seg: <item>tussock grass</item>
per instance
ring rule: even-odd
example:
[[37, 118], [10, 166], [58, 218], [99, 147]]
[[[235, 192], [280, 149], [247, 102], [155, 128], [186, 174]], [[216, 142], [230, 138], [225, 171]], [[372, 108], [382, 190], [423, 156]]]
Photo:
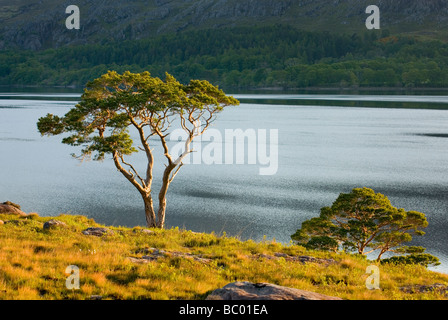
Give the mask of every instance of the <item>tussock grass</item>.
[[[379, 300], [402, 299], [448, 299], [439, 292], [407, 293], [401, 291], [400, 287], [416, 284], [427, 285], [438, 283], [448, 285], [448, 275], [433, 272], [419, 266], [380, 265], [380, 290], [368, 290], [365, 285], [367, 266], [376, 263], [359, 256], [310, 251], [291, 244], [286, 245], [271, 241], [256, 242], [252, 240], [244, 241], [224, 235], [197, 233], [177, 228], [166, 230], [153, 229], [151, 233], [141, 232], [143, 228], [107, 227], [115, 233], [99, 237], [82, 235], [82, 230], [91, 227], [105, 227], [84, 216], [61, 215], [57, 217], [43, 217], [33, 214], [29, 216], [0, 215], [0, 220], [13, 221], [0, 226], [0, 299], [89, 299], [93, 296], [100, 296], [104, 299], [203, 299], [213, 290], [234, 281], [267, 282], [340, 297], [344, 299], [372, 299]], [[69, 265], [76, 265], [80, 271], [80, 290], [68, 290], [65, 285], [68, 275], [64, 272]], [[278, 252], [292, 257], [305, 255], [319, 258], [336, 260], [334, 264], [310, 263], [305, 264], [280, 256], [274, 256]], [[148, 263], [135, 263], [128, 257], [141, 258], [153, 248], [164, 250], [168, 254]], [[63, 221], [67, 226], [43, 230], [43, 224], [51, 219]], [[202, 261], [193, 259], [191, 255], [210, 260]], [[170, 252], [182, 253], [186, 256], [171, 255]]]

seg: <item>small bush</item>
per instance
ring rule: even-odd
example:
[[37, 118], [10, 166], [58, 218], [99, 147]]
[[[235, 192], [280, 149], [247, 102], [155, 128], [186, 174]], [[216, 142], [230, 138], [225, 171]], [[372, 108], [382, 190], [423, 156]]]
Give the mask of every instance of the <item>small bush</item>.
[[185, 240], [184, 245], [186, 247], [192, 248], [193, 247], [207, 247], [220, 244], [220, 239], [216, 238], [206, 238], [203, 237], [199, 238], [194, 238]]
[[427, 267], [431, 265], [431, 266], [435, 266], [440, 265], [439, 259], [436, 257], [430, 254], [424, 253], [420, 253], [422, 254], [412, 254], [404, 256], [396, 256], [388, 258], [381, 260], [381, 264], [387, 264], [385, 263], [397, 265], [403, 264], [406, 265], [421, 265]]
[[118, 273], [107, 275], [106, 278], [111, 281], [117, 284], [122, 285], [128, 285], [135, 282], [138, 278], [139, 277], [138, 273], [132, 272], [124, 272], [122, 273]]
[[40, 253], [45, 253], [52, 252], [55, 250], [52, 248], [47, 247], [39, 245], [34, 247], [33, 251], [35, 254]]
[[35, 220], [39, 218], [39, 217], [38, 213], [33, 212], [31, 213], [30, 213], [25, 217], [30, 219], [32, 220]]

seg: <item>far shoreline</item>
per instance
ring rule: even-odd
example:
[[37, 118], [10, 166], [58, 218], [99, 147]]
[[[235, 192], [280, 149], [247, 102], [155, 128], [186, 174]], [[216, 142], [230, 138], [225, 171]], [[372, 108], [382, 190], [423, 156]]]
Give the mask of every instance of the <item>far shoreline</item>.
[[[238, 87], [226, 86], [226, 87], [218, 85], [221, 89], [235, 93], [250, 92], [277, 92], [289, 93], [310, 92], [345, 92], [349, 93], [362, 92], [391, 92], [410, 93], [433, 92], [445, 92], [448, 96], [448, 87], [370, 87], [356, 86], [348, 87], [334, 86], [312, 87], [280, 87], [276, 86], [272, 87]], [[84, 86], [72, 85], [63, 86], [51, 85], [24, 85], [12, 84], [10, 85], [0, 85], [0, 93], [4, 89], [32, 89], [49, 90], [53, 89], [62, 90], [68, 90], [72, 92], [77, 92], [82, 93]]]

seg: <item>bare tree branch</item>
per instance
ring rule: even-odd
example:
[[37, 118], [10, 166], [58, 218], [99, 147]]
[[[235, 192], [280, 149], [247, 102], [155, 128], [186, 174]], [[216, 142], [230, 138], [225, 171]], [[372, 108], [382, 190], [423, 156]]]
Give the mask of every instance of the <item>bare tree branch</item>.
[[169, 182], [170, 184], [173, 180], [175, 176], [176, 176], [180, 169], [183, 165], [182, 161], [178, 166], [175, 172], [174, 172], [169, 180]]
[[124, 160], [123, 155], [120, 155], [121, 162], [129, 167], [132, 172], [129, 173], [133, 174], [131, 173], [134, 172], [133, 176], [135, 175], [140, 181], [143, 187], [143, 188], [147, 188], [145, 180], [139, 175], [137, 171], [132, 164], [128, 163]]
[[121, 165], [120, 160], [120, 156], [118, 152], [114, 150], [113, 155], [113, 159], [115, 164], [117, 168], [131, 183], [133, 185], [142, 193], [146, 192], [145, 188], [142, 187], [135, 179], [133, 175], [133, 174], [128, 171]]

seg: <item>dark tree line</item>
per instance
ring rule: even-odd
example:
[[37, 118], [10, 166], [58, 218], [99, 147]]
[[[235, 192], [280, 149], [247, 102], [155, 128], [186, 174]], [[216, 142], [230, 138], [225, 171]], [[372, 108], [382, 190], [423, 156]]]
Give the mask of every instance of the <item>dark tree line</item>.
[[267, 27], [203, 30], [160, 36], [149, 39], [65, 47], [36, 52], [24, 51], [0, 51], [0, 84], [39, 85], [82, 85], [110, 70], [135, 72], [150, 71], [152, 75], [161, 76], [168, 72], [184, 83], [193, 78], [205, 79], [225, 87], [259, 87], [274, 86], [298, 88], [320, 86], [439, 87], [448, 87], [448, 44], [433, 40], [417, 40], [410, 37], [392, 36], [386, 31], [372, 31], [361, 34], [334, 34], [326, 32], [307, 32], [280, 25]]

